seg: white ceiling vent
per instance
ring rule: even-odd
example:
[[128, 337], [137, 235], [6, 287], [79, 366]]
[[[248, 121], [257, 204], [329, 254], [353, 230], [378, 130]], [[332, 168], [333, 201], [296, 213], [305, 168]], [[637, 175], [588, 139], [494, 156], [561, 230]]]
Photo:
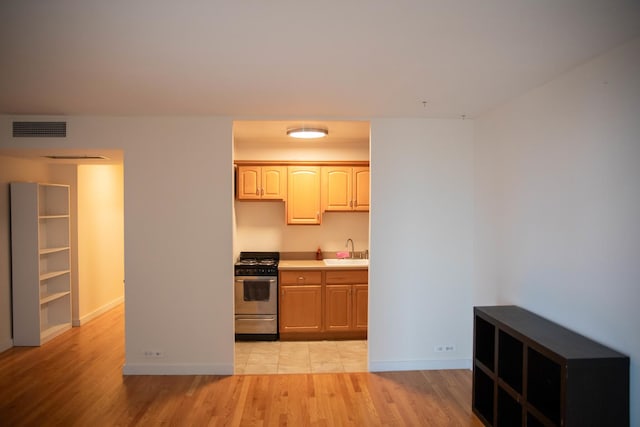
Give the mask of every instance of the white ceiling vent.
[[67, 123], [63, 121], [61, 122], [50, 122], [28, 121], [13, 121], [13, 137], [66, 137], [67, 127]]

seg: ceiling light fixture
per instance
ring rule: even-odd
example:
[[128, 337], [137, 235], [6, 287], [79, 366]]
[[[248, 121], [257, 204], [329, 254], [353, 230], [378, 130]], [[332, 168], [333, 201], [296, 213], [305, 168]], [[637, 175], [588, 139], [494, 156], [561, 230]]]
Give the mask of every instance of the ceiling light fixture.
[[312, 127], [299, 127], [297, 128], [291, 128], [287, 129], [287, 135], [295, 138], [308, 139], [313, 139], [320, 138], [324, 137], [328, 135], [328, 128]]

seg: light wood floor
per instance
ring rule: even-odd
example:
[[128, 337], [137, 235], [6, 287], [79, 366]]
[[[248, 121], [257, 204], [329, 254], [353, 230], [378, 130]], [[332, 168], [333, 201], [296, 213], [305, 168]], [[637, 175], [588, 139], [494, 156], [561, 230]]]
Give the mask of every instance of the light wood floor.
[[227, 376], [123, 376], [121, 371], [124, 360], [123, 309], [121, 305], [84, 326], [70, 331], [39, 348], [16, 347], [0, 354], [0, 426], [156, 426], [160, 425], [183, 426], [227, 425], [352, 426], [482, 426], [470, 410], [471, 374], [466, 370], [443, 371], [414, 371], [377, 373], [241, 375]]

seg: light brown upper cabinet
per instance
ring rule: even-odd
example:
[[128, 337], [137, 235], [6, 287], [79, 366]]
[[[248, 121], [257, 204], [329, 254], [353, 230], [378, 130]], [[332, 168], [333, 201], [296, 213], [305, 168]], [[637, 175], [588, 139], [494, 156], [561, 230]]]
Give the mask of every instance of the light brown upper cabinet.
[[288, 166], [287, 199], [287, 224], [321, 224], [321, 215], [320, 178], [321, 168], [317, 166]]
[[327, 166], [322, 168], [322, 189], [323, 211], [369, 211], [369, 175], [370, 177], [369, 167], [357, 167]]
[[237, 195], [238, 199], [251, 200], [284, 200], [287, 192], [287, 179], [286, 175], [287, 171], [287, 166], [238, 166], [238, 172]]

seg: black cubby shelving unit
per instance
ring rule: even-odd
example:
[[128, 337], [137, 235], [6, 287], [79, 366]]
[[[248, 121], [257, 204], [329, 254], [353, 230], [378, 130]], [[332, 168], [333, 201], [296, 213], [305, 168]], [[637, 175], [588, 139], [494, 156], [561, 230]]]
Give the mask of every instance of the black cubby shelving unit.
[[517, 306], [474, 307], [474, 347], [472, 405], [473, 411], [485, 425], [495, 427], [607, 426], [629, 426], [629, 358], [622, 354]]

